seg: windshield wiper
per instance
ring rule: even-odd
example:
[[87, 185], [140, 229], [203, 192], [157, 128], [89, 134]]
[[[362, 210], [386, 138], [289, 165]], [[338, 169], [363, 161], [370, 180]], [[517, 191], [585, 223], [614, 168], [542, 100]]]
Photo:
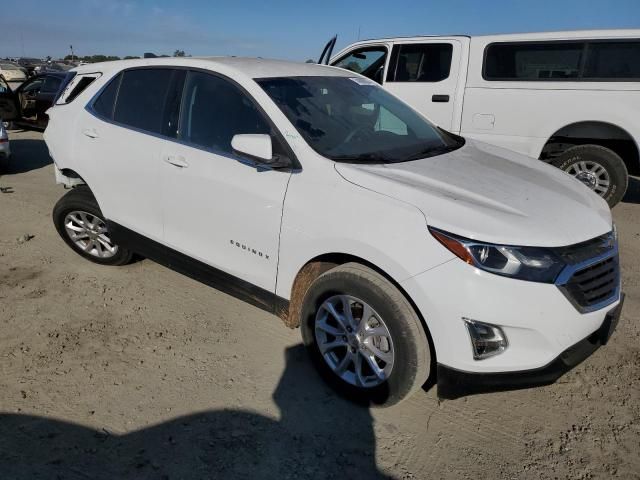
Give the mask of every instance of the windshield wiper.
[[335, 161], [349, 163], [360, 163], [369, 164], [382, 163], [386, 164], [389, 163], [393, 163], [393, 160], [380, 154], [372, 153], [366, 153], [368, 154], [356, 155], [344, 155], [330, 156], [331, 159]]
[[459, 148], [462, 146], [457, 144], [455, 145], [445, 145], [438, 147], [432, 147], [421, 151], [411, 156], [406, 158], [406, 161], [409, 161], [421, 159], [443, 154], [448, 153]]

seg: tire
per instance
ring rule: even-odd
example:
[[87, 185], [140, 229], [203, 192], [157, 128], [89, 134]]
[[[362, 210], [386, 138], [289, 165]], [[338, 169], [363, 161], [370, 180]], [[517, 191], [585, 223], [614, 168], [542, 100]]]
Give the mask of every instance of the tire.
[[[320, 275], [308, 289], [302, 305], [300, 322], [303, 340], [314, 364], [323, 378], [341, 395], [357, 403], [368, 405], [391, 406], [405, 399], [425, 384], [431, 371], [431, 353], [427, 336], [419, 318], [412, 306], [400, 291], [384, 277], [368, 267], [355, 263], [348, 263], [332, 269]], [[325, 307], [334, 302], [337, 312], [344, 319], [344, 307], [340, 300], [347, 296], [356, 325], [366, 309], [363, 303], [372, 309], [368, 328], [385, 329], [391, 340], [384, 336], [369, 336], [364, 346], [353, 338], [358, 328], [346, 335], [335, 335], [326, 332], [330, 329], [335, 333], [346, 331]], [[389, 364], [374, 356], [375, 350], [392, 361], [390, 370], [379, 377], [365, 375], [374, 372], [363, 356], [373, 356], [380, 370], [386, 370]], [[335, 370], [350, 350], [352, 359], [341, 374]], [[356, 356], [362, 361], [361, 377], [356, 376]], [[326, 346], [336, 342], [345, 345], [327, 350]], [[372, 383], [362, 382], [362, 378], [370, 378]], [[366, 322], [359, 321], [360, 328]]]
[[[58, 201], [53, 210], [53, 221], [57, 231], [68, 246], [85, 258], [95, 263], [103, 265], [123, 265], [129, 263], [132, 258], [132, 252], [111, 242], [104, 217], [93, 195], [87, 186], [79, 186], [69, 191]], [[72, 240], [70, 230], [82, 236]], [[110, 250], [107, 245], [111, 245], [114, 249]], [[83, 243], [87, 248], [81, 248]]]
[[622, 158], [610, 149], [597, 145], [580, 145], [568, 149], [552, 161], [553, 165], [577, 178], [607, 201], [610, 207], [615, 206], [624, 197], [628, 184], [628, 174], [627, 169]]

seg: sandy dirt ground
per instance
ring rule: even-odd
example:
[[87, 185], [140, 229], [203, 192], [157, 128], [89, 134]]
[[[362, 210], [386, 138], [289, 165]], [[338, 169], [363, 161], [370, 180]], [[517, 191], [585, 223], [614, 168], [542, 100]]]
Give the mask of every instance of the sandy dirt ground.
[[382, 478], [412, 479], [517, 478], [543, 479], [640, 478], [640, 180], [634, 179], [625, 201], [613, 209], [621, 239], [624, 290], [628, 296], [620, 324], [610, 343], [553, 385], [536, 389], [480, 395], [439, 403], [434, 389], [421, 392], [395, 408], [367, 410], [339, 399], [317, 377], [300, 346], [299, 331], [286, 329], [277, 318], [145, 259], [125, 267], [99, 267], [74, 254], [57, 235], [51, 221], [52, 206], [65, 191], [54, 183], [52, 166], [40, 133], [10, 131], [14, 157], [10, 169], [0, 180], [0, 479], [19, 479]]

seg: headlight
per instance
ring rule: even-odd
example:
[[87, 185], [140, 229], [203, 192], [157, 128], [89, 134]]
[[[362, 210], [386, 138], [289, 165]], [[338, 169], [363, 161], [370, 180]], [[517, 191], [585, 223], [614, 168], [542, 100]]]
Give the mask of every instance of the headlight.
[[495, 274], [523, 280], [545, 283], [553, 283], [566, 264], [550, 249], [534, 247], [524, 247], [489, 244], [468, 239], [446, 232], [429, 227], [431, 234], [450, 251], [467, 263], [478, 268]]

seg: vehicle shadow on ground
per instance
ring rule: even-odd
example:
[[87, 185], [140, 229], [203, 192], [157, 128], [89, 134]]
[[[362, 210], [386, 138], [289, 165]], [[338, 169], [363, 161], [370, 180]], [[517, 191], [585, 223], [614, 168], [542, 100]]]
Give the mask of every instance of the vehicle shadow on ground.
[[625, 195], [621, 201], [625, 203], [640, 204], [640, 178], [629, 177], [628, 189]]
[[47, 147], [43, 140], [33, 139], [10, 139], [11, 155], [6, 173], [7, 175], [24, 173], [44, 167], [53, 163], [53, 161], [49, 155]]
[[274, 393], [274, 399], [281, 411], [281, 421], [243, 410], [207, 411], [179, 418], [123, 435], [47, 418], [15, 414], [0, 414], [0, 469], [3, 479], [59, 478], [70, 479], [175, 479], [226, 478], [232, 479], [341, 478], [365, 479], [386, 478], [375, 466], [375, 439], [370, 411], [338, 398], [329, 392], [312, 369], [302, 345], [286, 350], [286, 369]]

